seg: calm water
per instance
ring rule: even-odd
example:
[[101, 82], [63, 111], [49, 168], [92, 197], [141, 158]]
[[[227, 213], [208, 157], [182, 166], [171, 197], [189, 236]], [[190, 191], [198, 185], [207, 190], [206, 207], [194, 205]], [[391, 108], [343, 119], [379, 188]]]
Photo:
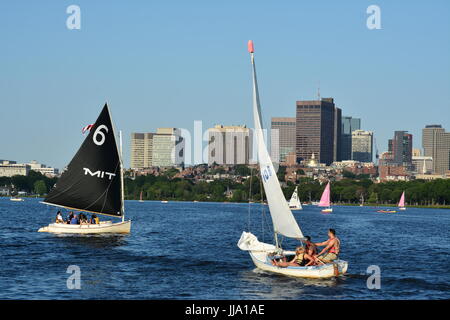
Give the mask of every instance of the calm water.
[[[252, 203], [250, 216], [248, 204], [197, 203], [177, 202], [170, 203], [126, 201], [127, 216], [133, 220], [132, 233], [127, 236], [63, 236], [35, 232], [39, 227], [49, 223], [55, 214], [55, 209], [38, 203], [38, 199], [28, 199], [20, 204], [0, 198], [0, 299], [390, 299], [450, 299], [450, 243], [449, 238], [450, 210], [413, 209], [397, 214], [377, 214], [373, 208], [348, 207], [336, 207], [334, 214], [320, 215], [318, 208], [309, 206], [295, 214], [305, 235], [311, 235], [315, 241], [325, 240], [327, 227], [335, 228], [342, 241], [342, 258], [349, 261], [348, 275], [337, 279], [321, 280], [306, 280], [268, 274], [255, 269], [247, 253], [240, 251], [236, 245], [242, 231], [250, 226], [252, 232], [268, 241], [271, 237], [269, 230], [270, 218], [267, 207]], [[366, 284], [368, 265], [378, 265], [381, 269], [381, 290], [368, 290]], [[66, 272], [68, 265], [78, 265], [81, 270], [81, 290], [69, 290], [65, 284], [69, 276]], [[284, 240], [284, 246], [295, 245], [295, 241]]]

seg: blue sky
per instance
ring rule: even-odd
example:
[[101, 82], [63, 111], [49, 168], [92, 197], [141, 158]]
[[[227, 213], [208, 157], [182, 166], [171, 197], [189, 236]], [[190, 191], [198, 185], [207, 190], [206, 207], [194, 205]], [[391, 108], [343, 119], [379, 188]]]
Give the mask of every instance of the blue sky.
[[[81, 127], [95, 120], [106, 100], [110, 105], [116, 126], [124, 132], [124, 159], [129, 165], [129, 136], [131, 132], [150, 132], [159, 127], [179, 127], [192, 130], [194, 120], [202, 120], [204, 130], [215, 124], [252, 124], [250, 67], [246, 44], [249, 39], [254, 39], [263, 114], [266, 124], [271, 116], [295, 116], [295, 100], [316, 98], [319, 80], [322, 97], [334, 97], [343, 114], [362, 118], [362, 129], [374, 130], [380, 151], [385, 150], [394, 130], [409, 130], [414, 136], [414, 147], [421, 147], [421, 129], [427, 124], [439, 123], [450, 131], [450, 2], [443, 0], [431, 1], [298, 1], [102, 1], [98, 0], [44, 1], [1, 1], [0, 6], [0, 36], [2, 43], [0, 54], [0, 158], [23, 162], [35, 159], [43, 163], [61, 168], [68, 163], [83, 140]], [[66, 25], [66, 9], [71, 3], [81, 7], [81, 30], [67, 30]], [[381, 30], [369, 30], [366, 26], [366, 8], [373, 3], [381, 8]]]

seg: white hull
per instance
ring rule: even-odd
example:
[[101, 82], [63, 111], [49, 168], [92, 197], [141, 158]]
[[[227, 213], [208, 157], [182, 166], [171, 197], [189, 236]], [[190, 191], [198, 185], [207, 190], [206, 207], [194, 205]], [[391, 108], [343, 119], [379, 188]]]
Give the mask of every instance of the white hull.
[[39, 229], [38, 232], [60, 233], [69, 234], [90, 234], [113, 233], [118, 233], [125, 234], [130, 233], [131, 225], [131, 220], [117, 223], [107, 222], [102, 222], [99, 224], [78, 225], [74, 225], [62, 223], [53, 223]]
[[[267, 257], [267, 252], [261, 251], [248, 251], [256, 267], [260, 269], [265, 271], [289, 276], [305, 278], [328, 278], [335, 277], [337, 270], [338, 275], [342, 275], [346, 273], [348, 266], [348, 262], [341, 260], [335, 260], [334, 263], [331, 263], [319, 266], [297, 267], [280, 267], [272, 265], [270, 261]], [[289, 254], [294, 252], [284, 252]]]
[[10, 198], [10, 201], [21, 202], [25, 200], [21, 198]]
[[321, 210], [321, 212], [326, 213], [332, 213], [333, 211], [333, 209], [332, 208], [329, 208]]
[[406, 210], [406, 207], [400, 207], [399, 210], [403, 210], [402, 211]]
[[291, 211], [302, 210], [302, 208], [296, 207], [290, 207], [290, 209]]

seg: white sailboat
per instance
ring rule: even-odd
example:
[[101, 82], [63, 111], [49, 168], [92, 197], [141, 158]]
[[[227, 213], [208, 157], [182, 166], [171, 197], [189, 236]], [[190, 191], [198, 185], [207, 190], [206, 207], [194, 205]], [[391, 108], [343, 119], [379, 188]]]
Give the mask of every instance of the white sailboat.
[[289, 208], [292, 210], [301, 210], [303, 209], [300, 201], [298, 195], [298, 188], [297, 185], [293, 193], [289, 202]]
[[274, 266], [271, 262], [274, 254], [279, 255], [293, 255], [294, 251], [287, 251], [282, 249], [278, 240], [279, 235], [292, 238], [300, 239], [304, 239], [302, 232], [293, 215], [283, 194], [275, 171], [264, 141], [262, 130], [261, 112], [253, 51], [253, 42], [249, 41], [248, 48], [251, 55], [251, 59], [253, 80], [253, 110], [257, 147], [258, 161], [262, 180], [272, 220], [274, 231], [275, 245], [259, 242], [256, 236], [249, 232], [243, 232], [238, 242], [238, 246], [241, 250], [248, 251], [253, 262], [257, 268], [270, 272], [297, 277], [314, 278], [327, 278], [346, 273], [348, 265], [346, 261], [341, 260], [337, 260], [332, 263], [326, 264], [320, 266], [296, 267], [293, 266], [285, 267]]
[[17, 197], [14, 197], [10, 198], [10, 201], [18, 202], [22, 202], [25, 200], [23, 198]]
[[122, 157], [122, 138], [120, 133], [120, 153], [117, 144], [113, 124], [108, 107], [106, 103], [89, 134], [61, 177], [42, 203], [70, 210], [110, 216], [121, 218], [122, 222], [102, 221], [95, 224], [85, 223], [77, 224], [53, 223], [39, 229], [38, 232], [81, 234], [116, 233], [129, 233], [131, 228], [131, 220], [125, 221], [123, 168]]

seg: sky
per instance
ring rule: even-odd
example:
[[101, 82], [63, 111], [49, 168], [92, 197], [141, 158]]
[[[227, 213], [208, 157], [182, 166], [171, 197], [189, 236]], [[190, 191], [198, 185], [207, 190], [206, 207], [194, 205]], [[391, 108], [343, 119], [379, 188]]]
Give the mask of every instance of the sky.
[[[305, 1], [151, 1], [51, 0], [31, 1], [0, 1], [0, 158], [22, 162], [36, 161], [62, 169], [70, 161], [85, 137], [81, 133], [82, 127], [95, 121], [105, 102], [109, 103], [116, 128], [124, 132], [124, 164], [129, 167], [130, 137], [131, 132], [153, 132], [159, 127], [175, 127], [193, 130], [195, 120], [202, 121], [203, 131], [216, 124], [232, 125], [241, 124], [252, 125], [251, 93], [251, 70], [247, 47], [248, 39], [254, 42], [263, 117], [266, 127], [273, 116], [295, 116], [295, 101], [316, 99], [319, 86], [322, 97], [333, 97], [345, 116], [361, 117], [362, 129], [374, 131], [379, 151], [384, 151], [395, 130], [406, 130], [414, 135], [414, 148], [421, 148], [421, 129], [428, 124], [440, 124], [450, 131], [450, 6], [449, 0], [422, 1], [329, 0]], [[81, 30], [69, 30], [65, 22], [70, 15], [65, 11], [69, 5], [78, 5], [81, 11]], [[370, 30], [366, 24], [369, 15], [366, 11], [369, 5], [378, 5], [381, 11], [381, 29]]]

